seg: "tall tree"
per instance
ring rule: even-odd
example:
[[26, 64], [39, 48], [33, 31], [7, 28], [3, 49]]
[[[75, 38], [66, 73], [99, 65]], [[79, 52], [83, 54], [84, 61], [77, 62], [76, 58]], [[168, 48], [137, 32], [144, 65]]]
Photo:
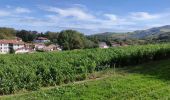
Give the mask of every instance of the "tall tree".
[[22, 31], [18, 31], [16, 35], [18, 37], [23, 38], [21, 39], [25, 42], [29, 42], [33, 41], [36, 37], [37, 34], [36, 33], [38, 32], [32, 31], [20, 30]]
[[62, 46], [64, 50], [80, 49], [87, 48], [94, 48], [98, 46], [97, 43], [94, 42], [90, 40], [82, 34], [80, 32], [73, 30], [63, 30], [65, 31], [61, 31], [58, 36], [58, 41], [59, 45], [60, 45]]
[[85, 48], [85, 36], [82, 34], [74, 30], [63, 30], [65, 31], [61, 31], [58, 37], [58, 41], [59, 45], [61, 45], [62, 46], [64, 50], [68, 50], [77, 49]]
[[56, 43], [58, 42], [58, 37], [59, 33], [57, 32], [51, 32], [49, 31], [45, 33], [45, 37], [49, 39], [50, 39], [51, 42]]

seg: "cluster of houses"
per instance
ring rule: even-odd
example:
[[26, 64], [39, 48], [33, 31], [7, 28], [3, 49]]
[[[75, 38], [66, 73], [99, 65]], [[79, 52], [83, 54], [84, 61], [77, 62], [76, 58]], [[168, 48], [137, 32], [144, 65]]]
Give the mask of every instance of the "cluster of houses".
[[59, 45], [58, 44], [54, 44], [46, 45], [45, 43], [49, 42], [51, 41], [46, 38], [42, 37], [39, 37], [35, 39], [33, 43], [26, 43], [21, 40], [23, 39], [18, 38], [11, 40], [6, 40], [4, 39], [0, 40], [0, 54], [7, 54], [12, 52], [17, 54], [20, 53], [32, 53], [36, 51], [61, 51], [61, 49]]
[[[4, 39], [0, 40], [0, 54], [4, 54], [13, 53], [17, 54], [20, 53], [32, 53], [36, 51], [46, 51], [44, 52], [53, 51], [60, 51], [62, 50], [60, 46], [57, 44], [51, 44], [49, 45], [45, 44], [50, 42], [50, 40], [48, 39], [43, 37], [39, 37], [34, 40], [33, 43], [26, 43], [22, 41], [23, 40], [17, 37], [15, 38], [17, 39], [10, 40], [6, 40]], [[109, 48], [109, 46], [104, 42], [100, 42], [99, 44], [99, 48]], [[127, 44], [113, 43], [110, 45], [113, 47], [125, 46], [129, 46]]]

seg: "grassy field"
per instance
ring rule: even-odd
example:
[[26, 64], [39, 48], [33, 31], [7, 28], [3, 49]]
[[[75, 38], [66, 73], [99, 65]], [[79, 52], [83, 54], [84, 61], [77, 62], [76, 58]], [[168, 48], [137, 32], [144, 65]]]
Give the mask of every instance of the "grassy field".
[[[99, 79], [94, 79], [83, 81], [84, 82], [70, 83], [70, 84], [58, 87], [41, 89], [40, 91], [19, 94], [7, 96], [0, 97], [0, 99], [5, 100], [140, 100], [156, 100], [154, 99], [169, 100], [170, 98], [170, 60], [162, 60], [164, 61], [153, 62], [131, 67], [130, 66], [122, 69], [116, 69], [115, 75], [113, 70], [107, 71], [104, 72], [105, 76], [99, 76], [103, 78]], [[102, 73], [99, 73], [99, 75], [95, 74], [98, 76]]]

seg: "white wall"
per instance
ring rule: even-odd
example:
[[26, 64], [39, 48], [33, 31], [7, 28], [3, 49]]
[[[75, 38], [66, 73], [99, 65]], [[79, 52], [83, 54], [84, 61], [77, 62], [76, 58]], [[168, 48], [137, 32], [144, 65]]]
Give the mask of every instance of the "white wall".
[[35, 43], [43, 43], [50, 42], [50, 40], [34, 40]]
[[5, 54], [9, 52], [9, 44], [0, 44], [0, 52], [1, 54]]
[[[6, 54], [10, 52], [10, 48], [9, 50], [10, 47], [9, 44], [2, 44], [1, 42], [0, 47], [0, 54]], [[22, 45], [14, 44], [13, 47], [14, 50], [16, 50], [20, 48], [23, 48], [24, 47], [23, 43]], [[25, 52], [24, 50], [23, 52]]]
[[14, 50], [21, 48], [23, 48], [25, 46], [23, 45], [14, 44], [13, 47]]
[[29, 51], [30, 50], [22, 49], [20, 50], [18, 50], [15, 52], [16, 54], [21, 53], [28, 53]]

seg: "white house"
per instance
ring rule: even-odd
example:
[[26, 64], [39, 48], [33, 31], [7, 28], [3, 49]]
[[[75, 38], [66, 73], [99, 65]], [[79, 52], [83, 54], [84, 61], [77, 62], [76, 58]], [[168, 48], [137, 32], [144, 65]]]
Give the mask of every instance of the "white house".
[[99, 44], [99, 48], [109, 48], [109, 46], [104, 42], [100, 42]]
[[48, 46], [47, 46], [44, 48], [42, 49], [45, 51], [61, 51], [62, 49], [57, 45], [52, 44]]
[[37, 43], [43, 43], [50, 42], [50, 40], [46, 38], [42, 37], [39, 37], [35, 39], [34, 42]]
[[52, 44], [47, 46], [45, 44], [41, 43], [36, 43], [35, 45], [34, 43], [35, 50], [49, 51], [61, 51], [62, 50], [59, 45]]
[[35, 50], [44, 50], [42, 49], [46, 47], [44, 43], [36, 43], [34, 44]]
[[11, 50], [14, 50], [16, 54], [17, 53], [24, 53], [29, 52], [27, 48], [25, 47], [25, 43], [21, 40], [16, 40], [18, 39], [14, 40], [6, 40], [2, 39], [4, 40], [0, 40], [0, 54], [5, 54], [10, 53]]
[[33, 50], [29, 48], [25, 47], [21, 47], [23, 48], [19, 48], [15, 50], [15, 54], [24, 53], [28, 53], [33, 52]]

